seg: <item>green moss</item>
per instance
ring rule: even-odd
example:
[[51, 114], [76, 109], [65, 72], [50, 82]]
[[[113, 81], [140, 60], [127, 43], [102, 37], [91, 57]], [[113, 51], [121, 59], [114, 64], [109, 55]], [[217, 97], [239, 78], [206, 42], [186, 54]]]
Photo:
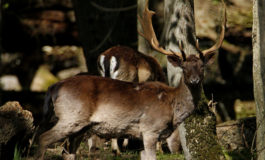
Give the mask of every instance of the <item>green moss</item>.
[[211, 112], [209, 110], [208, 105], [208, 101], [204, 94], [204, 92], [201, 93], [201, 98], [194, 113], [189, 117], [185, 120], [186, 136], [187, 141], [187, 145], [193, 158], [197, 159], [198, 160], [206, 160], [204, 159], [218, 160], [222, 158], [220, 157], [224, 158], [224, 155], [222, 149], [218, 143], [217, 144], [216, 127], [216, 119], [215, 115]]
[[184, 158], [183, 154], [166, 154], [158, 153], [157, 155], [157, 159], [160, 160], [184, 160]]
[[224, 155], [225, 153], [226, 160], [247, 160], [254, 159], [258, 158], [256, 156], [256, 154], [251, 153], [250, 150], [246, 150], [236, 151], [229, 152], [224, 150]]

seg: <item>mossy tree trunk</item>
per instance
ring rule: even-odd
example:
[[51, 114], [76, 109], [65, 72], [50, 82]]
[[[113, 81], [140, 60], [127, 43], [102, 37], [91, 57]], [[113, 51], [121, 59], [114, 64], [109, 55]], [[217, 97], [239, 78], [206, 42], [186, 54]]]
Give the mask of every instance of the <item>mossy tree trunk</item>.
[[[195, 96], [195, 104], [197, 108], [194, 113], [183, 122], [178, 128], [182, 147], [185, 155], [185, 159], [190, 160], [214, 160], [225, 159], [222, 150], [221, 146], [217, 143], [216, 126], [216, 118], [214, 114], [210, 111], [208, 105], [208, 101], [204, 94], [203, 87], [199, 87], [191, 90], [194, 98]], [[177, 40], [181, 40], [184, 45], [184, 51], [187, 56], [193, 54], [200, 54], [196, 51], [195, 41], [196, 43], [194, 12], [194, 0], [165, 0], [165, 15], [171, 17], [164, 17], [169, 22], [166, 22], [165, 28], [167, 31], [165, 36], [166, 48], [178, 52], [179, 50]], [[168, 78], [170, 86], [177, 86], [179, 77], [182, 73], [182, 69], [169, 69], [170, 65], [168, 62]], [[184, 30], [187, 32], [180, 32]]]
[[253, 0], [253, 36], [253, 72], [254, 90], [254, 94], [256, 105], [256, 112], [257, 136], [256, 141], [257, 155], [257, 159], [260, 160], [264, 160], [265, 158], [265, 103], [265, 85], [264, 87], [265, 79], [265, 29], [264, 31], [265, 25], [265, 0]]
[[210, 111], [208, 105], [208, 101], [204, 94], [203, 87], [200, 91], [196, 91], [199, 98], [197, 102], [195, 102], [197, 107], [194, 113], [183, 122], [178, 128], [180, 136], [181, 143], [184, 151], [185, 157], [188, 160], [216, 160], [225, 159], [221, 146], [217, 143], [216, 126], [216, 118], [214, 114]]

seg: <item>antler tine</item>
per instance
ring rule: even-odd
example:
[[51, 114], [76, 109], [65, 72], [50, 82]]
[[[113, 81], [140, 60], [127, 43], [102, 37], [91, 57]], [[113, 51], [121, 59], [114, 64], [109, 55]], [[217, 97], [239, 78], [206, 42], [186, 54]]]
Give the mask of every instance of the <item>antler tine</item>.
[[138, 16], [138, 19], [142, 27], [143, 32], [140, 32], [138, 31], [139, 34], [147, 40], [154, 50], [155, 49], [157, 51], [166, 55], [174, 55], [174, 54], [182, 58], [182, 55], [180, 53], [176, 52], [168, 51], [159, 46], [159, 42], [158, 41], [155, 33], [153, 28], [152, 21], [152, 17], [155, 13], [154, 11], [150, 11], [148, 8], [148, 0], [146, 0], [145, 8], [143, 13], [142, 17]]
[[223, 16], [223, 18], [222, 29], [219, 37], [215, 45], [214, 45], [210, 48], [203, 51], [202, 52], [204, 56], [207, 54], [211, 53], [219, 49], [221, 46], [224, 39], [225, 33], [226, 19], [227, 21], [226, 16], [226, 6], [223, 0], [222, 1], [224, 7]]
[[186, 58], [186, 56], [184, 52], [182, 41], [177, 42], [179, 43], [178, 46], [179, 44], [180, 53], [181, 51], [182, 58], [185, 62]]

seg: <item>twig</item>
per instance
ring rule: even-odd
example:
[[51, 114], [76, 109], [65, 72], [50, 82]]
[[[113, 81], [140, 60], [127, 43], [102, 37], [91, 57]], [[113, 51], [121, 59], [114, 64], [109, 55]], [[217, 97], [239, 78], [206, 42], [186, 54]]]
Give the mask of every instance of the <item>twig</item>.
[[[257, 129], [254, 134], [254, 136], [252, 140], [251, 149], [251, 154], [253, 155], [254, 154], [254, 145], [257, 133]], [[253, 156], [252, 157], [252, 160], [253, 160]]]
[[244, 133], [244, 122], [241, 127], [241, 132], [244, 142], [244, 143], [247, 149], [248, 148], [249, 148], [248, 144], [246, 140], [246, 137]]

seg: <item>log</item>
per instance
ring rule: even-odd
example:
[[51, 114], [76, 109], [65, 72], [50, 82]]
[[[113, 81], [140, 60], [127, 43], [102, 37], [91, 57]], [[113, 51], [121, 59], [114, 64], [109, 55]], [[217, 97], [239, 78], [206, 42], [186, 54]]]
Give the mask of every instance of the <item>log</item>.
[[254, 137], [255, 139], [256, 123], [256, 117], [250, 117], [248, 118], [244, 118], [244, 119], [228, 121], [217, 125], [216, 127], [217, 135], [219, 142], [224, 148], [226, 150], [230, 152], [236, 151], [249, 150], [250, 150], [253, 144], [251, 143], [255, 142]]
[[33, 123], [33, 118], [32, 113], [28, 111], [23, 109], [19, 103], [20, 102], [14, 101], [12, 102], [8, 102], [0, 108], [0, 127], [1, 125], [0, 134], [0, 159], [3, 160], [8, 160], [13, 159], [14, 151], [16, 146], [22, 151], [20, 152], [26, 151], [27, 148], [21, 148], [28, 145], [26, 144], [29, 142], [29, 138], [32, 133], [34, 128]]

